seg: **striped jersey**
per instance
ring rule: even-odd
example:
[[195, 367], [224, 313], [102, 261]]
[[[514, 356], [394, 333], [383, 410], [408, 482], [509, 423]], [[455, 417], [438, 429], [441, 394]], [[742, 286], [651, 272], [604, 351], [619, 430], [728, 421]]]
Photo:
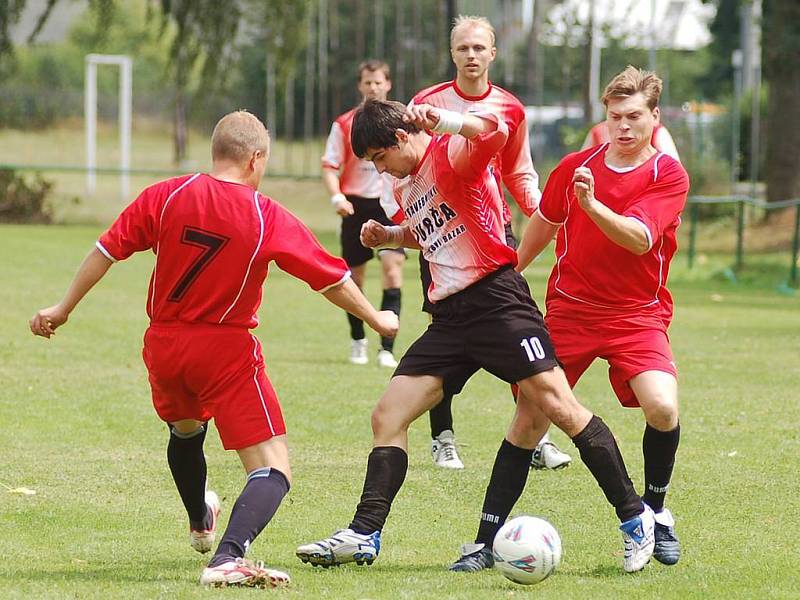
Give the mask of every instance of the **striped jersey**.
[[[547, 307], [567, 302], [574, 317], [585, 314], [601, 317], [613, 314], [636, 313], [642, 315], [659, 315], [668, 325], [673, 313], [672, 297], [666, 287], [670, 262], [677, 248], [676, 232], [689, 190], [689, 178], [681, 164], [666, 154], [658, 153], [634, 169], [616, 169], [606, 164], [605, 159], [608, 143], [565, 156], [548, 178], [537, 215], [547, 221], [559, 225], [556, 244], [556, 261], [548, 283]], [[614, 212], [633, 219], [640, 224], [648, 238], [650, 248], [643, 256], [636, 255], [611, 241], [581, 208], [574, 193], [572, 177], [578, 166], [591, 168], [595, 183], [595, 197]]]
[[352, 109], [338, 117], [332, 125], [326, 144], [322, 162], [323, 167], [340, 170], [339, 181], [341, 192], [345, 194], [367, 198], [376, 198], [380, 197], [382, 189], [381, 177], [372, 163], [358, 158], [353, 152], [350, 137], [353, 119], [356, 109]]
[[261, 302], [262, 288], [271, 261], [290, 274], [307, 282], [313, 290], [323, 291], [346, 280], [351, 275], [343, 260], [330, 255], [302, 222], [278, 203], [246, 185], [218, 180], [206, 174], [199, 173], [162, 181], [147, 188], [126, 208], [96, 243], [98, 249], [112, 261], [124, 260], [139, 251], [152, 250], [156, 256], [148, 293], [147, 312], [151, 322], [179, 322], [235, 325], [253, 328], [258, 325], [257, 310]]
[[394, 221], [408, 226], [421, 247], [424, 258], [429, 262], [432, 282], [427, 292], [430, 302], [439, 301], [463, 289], [504, 265], [516, 264], [516, 252], [506, 245], [501, 197], [489, 165], [494, 156], [504, 145], [509, 131], [504, 121], [493, 115], [479, 115], [495, 122], [497, 128], [469, 139], [459, 135], [441, 135], [433, 136], [425, 154], [413, 172], [403, 179], [392, 179], [391, 198], [399, 208], [392, 217]]
[[[529, 217], [535, 210], [540, 200], [539, 179], [531, 159], [528, 128], [523, 106], [513, 94], [490, 83], [487, 91], [479, 96], [467, 96], [457, 85], [454, 80], [432, 86], [419, 92], [413, 98], [410, 104], [427, 104], [461, 113], [492, 113], [503, 119], [508, 127], [508, 139], [505, 145], [495, 157], [492, 164], [500, 190], [503, 182], [524, 214]], [[501, 193], [505, 223], [511, 223], [511, 214]]]

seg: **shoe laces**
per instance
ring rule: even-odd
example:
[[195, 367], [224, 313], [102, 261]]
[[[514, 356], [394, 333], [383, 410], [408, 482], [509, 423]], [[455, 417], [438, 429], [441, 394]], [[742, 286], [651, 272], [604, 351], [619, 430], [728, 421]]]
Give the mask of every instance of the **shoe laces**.
[[456, 449], [455, 445], [451, 442], [442, 442], [439, 452], [444, 455], [445, 460], [449, 461], [456, 459]]

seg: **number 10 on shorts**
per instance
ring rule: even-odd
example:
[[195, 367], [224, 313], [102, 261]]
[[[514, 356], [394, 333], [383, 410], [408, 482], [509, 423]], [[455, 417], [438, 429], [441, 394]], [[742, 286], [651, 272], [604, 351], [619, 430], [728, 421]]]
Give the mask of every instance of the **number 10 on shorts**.
[[545, 358], [545, 352], [541, 342], [538, 337], [532, 337], [521, 340], [520, 344], [525, 351], [530, 362], [534, 362], [536, 360]]

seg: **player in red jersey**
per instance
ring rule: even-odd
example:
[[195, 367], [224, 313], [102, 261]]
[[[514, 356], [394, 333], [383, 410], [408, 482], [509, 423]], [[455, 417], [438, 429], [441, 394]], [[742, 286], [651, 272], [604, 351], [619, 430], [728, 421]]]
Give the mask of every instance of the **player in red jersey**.
[[[456, 68], [456, 76], [454, 80], [437, 84], [418, 92], [411, 101], [411, 105], [422, 103], [457, 112], [490, 112], [499, 116], [506, 122], [509, 132], [506, 143], [493, 159], [492, 166], [498, 188], [506, 187], [523, 213], [529, 217], [538, 205], [540, 194], [537, 175], [531, 158], [527, 123], [523, 105], [513, 94], [491, 83], [489, 79], [489, 69], [496, 56], [494, 28], [485, 17], [459, 16], [455, 21], [451, 33], [451, 56]], [[456, 446], [452, 410], [452, 396], [446, 394], [442, 401], [430, 411], [432, 455], [435, 464], [447, 468], [461, 469], [463, 465]], [[543, 437], [535, 449], [532, 464], [535, 468], [559, 469], [568, 465], [572, 459], [550, 441], [547, 432], [548, 424], [544, 421], [540, 427]], [[512, 249], [517, 246], [511, 225], [511, 213], [503, 198], [502, 205], [506, 242]], [[427, 262], [420, 254], [420, 268], [424, 291], [428, 288], [431, 280]], [[424, 295], [423, 310], [434, 315], [435, 307]], [[384, 207], [390, 217], [396, 210], [396, 203], [384, 201]]]
[[327, 253], [304, 225], [281, 205], [256, 191], [268, 160], [269, 136], [263, 124], [251, 114], [239, 110], [220, 119], [212, 136], [213, 167], [210, 173], [173, 178], [146, 188], [99, 239], [86, 258], [60, 303], [38, 311], [29, 323], [33, 334], [50, 338], [88, 291], [103, 277], [113, 263], [140, 251], [152, 250], [156, 257], [146, 307], [151, 322], [145, 334], [143, 356], [148, 371], [155, 411], [169, 426], [168, 463], [189, 518], [191, 546], [199, 552], [209, 552], [214, 541], [220, 506], [216, 494], [206, 490], [206, 465], [203, 449], [208, 420], [214, 418], [224, 448], [237, 450], [248, 479], [233, 508], [226, 532], [200, 580], [204, 585], [241, 585], [267, 587], [288, 584], [289, 576], [243, 559], [248, 547], [273, 516], [289, 488], [291, 479], [285, 425], [278, 399], [266, 375], [260, 342], [248, 331], [258, 325], [256, 313], [271, 260], [337, 305], [356, 314], [382, 335], [393, 335], [399, 323], [391, 311], [376, 312], [352, 281], [344, 261]]
[[570, 385], [574, 386], [596, 357], [608, 360], [610, 382], [622, 406], [642, 408], [646, 423], [643, 441], [645, 484], [644, 500], [655, 512], [655, 558], [666, 565], [678, 562], [680, 547], [674, 531], [674, 519], [663, 503], [673, 470], [680, 434], [677, 391], [677, 373], [667, 333], [673, 314], [673, 302], [666, 285], [670, 262], [677, 247], [676, 232], [689, 190], [689, 179], [680, 162], [651, 146], [652, 130], [658, 122], [661, 81], [655, 74], [630, 67], [611, 80], [603, 95], [611, 141], [565, 157], [549, 177], [538, 212], [534, 215], [520, 245], [518, 270], [523, 268], [547, 245], [557, 231], [556, 262], [548, 283], [546, 321]]
[[500, 194], [488, 164], [505, 143], [509, 132], [505, 120], [491, 113], [461, 114], [424, 105], [406, 107], [396, 102], [367, 101], [355, 115], [352, 136], [354, 151], [396, 179], [391, 193], [400, 208], [395, 220], [405, 224], [388, 227], [371, 220], [362, 227], [361, 241], [368, 247], [403, 246], [421, 249], [431, 267], [432, 282], [426, 294], [437, 307], [427, 331], [407, 350], [372, 415], [373, 439], [361, 501], [349, 526], [328, 538], [298, 547], [297, 554], [302, 561], [325, 567], [349, 562], [372, 563], [380, 552], [380, 535], [394, 499], [404, 481], [408, 467], [407, 430], [411, 423], [440, 401], [444, 392], [457, 393], [476, 371], [482, 367], [510, 384], [517, 383], [521, 390], [514, 417], [497, 454], [486, 493], [475, 543], [467, 545], [451, 570], [476, 571], [493, 565], [492, 542], [525, 487], [533, 449], [539, 440], [534, 424], [542, 412], [573, 439], [582, 457], [621, 519], [623, 530], [634, 529], [642, 535], [626, 538], [626, 571], [641, 570], [652, 554], [652, 515], [633, 488], [613, 436], [605, 424], [577, 402], [556, 359], [546, 327], [523, 277], [513, 270], [517, 254], [506, 244]]
[[[650, 144], [658, 151], [668, 155], [679, 161], [680, 157], [674, 141], [666, 126], [659, 122], [655, 126], [651, 137]], [[609, 132], [607, 121], [604, 120], [593, 126], [587, 134], [581, 149], [584, 150], [610, 141]]]
[[[352, 271], [352, 278], [359, 288], [363, 288], [367, 262], [374, 257], [373, 250], [362, 245], [359, 238], [362, 224], [371, 218], [391, 225], [380, 204], [382, 180], [372, 164], [355, 156], [350, 145], [350, 130], [355, 108], [336, 118], [331, 128], [322, 160], [323, 183], [331, 196], [331, 202], [338, 215], [342, 217], [340, 236], [343, 257]], [[391, 310], [399, 316], [401, 305], [402, 270], [406, 255], [403, 249], [385, 249], [377, 252], [382, 270], [382, 309]], [[391, 88], [390, 68], [384, 61], [370, 60], [360, 64], [358, 70], [358, 89], [363, 99], [371, 98], [385, 100]], [[351, 339], [350, 362], [354, 364], [368, 364], [367, 344], [362, 320], [348, 313]], [[398, 365], [393, 355], [394, 337], [382, 337], [377, 359], [378, 366], [393, 368]]]

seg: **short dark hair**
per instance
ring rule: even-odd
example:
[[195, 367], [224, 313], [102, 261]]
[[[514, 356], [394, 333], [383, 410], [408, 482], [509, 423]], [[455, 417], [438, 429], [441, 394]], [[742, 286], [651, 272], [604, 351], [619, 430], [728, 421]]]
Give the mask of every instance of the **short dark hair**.
[[387, 80], [391, 81], [391, 74], [389, 65], [384, 61], [376, 59], [369, 59], [359, 64], [358, 69], [358, 77], [357, 81], [360, 82], [364, 71], [374, 72], [378, 71], [382, 71], [386, 79]]
[[362, 159], [369, 148], [379, 149], [397, 146], [396, 129], [402, 129], [411, 134], [422, 131], [418, 126], [402, 121], [407, 106], [399, 102], [368, 99], [356, 111], [352, 122], [351, 137], [351, 144], [354, 154]]

